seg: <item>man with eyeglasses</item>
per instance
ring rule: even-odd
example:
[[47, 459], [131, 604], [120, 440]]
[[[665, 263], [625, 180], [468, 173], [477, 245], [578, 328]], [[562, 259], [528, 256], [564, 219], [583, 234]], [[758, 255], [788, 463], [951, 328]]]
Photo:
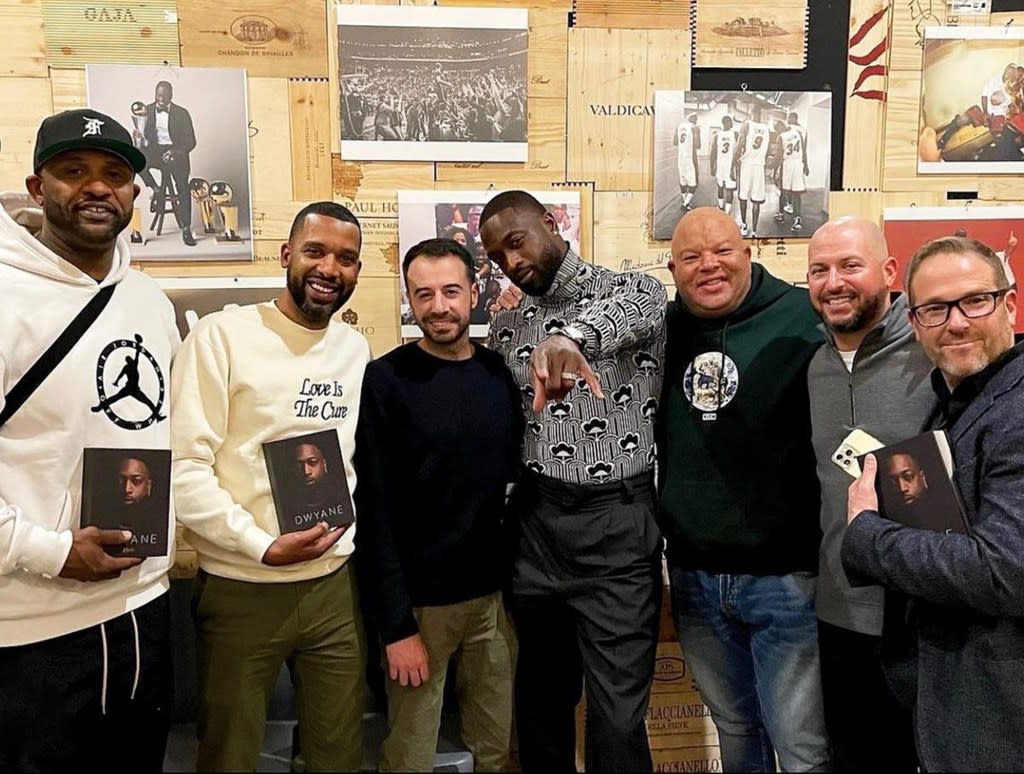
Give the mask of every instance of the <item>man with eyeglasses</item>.
[[840, 555], [851, 579], [881, 584], [910, 596], [906, 621], [917, 639], [914, 663], [916, 742], [924, 771], [979, 771], [1020, 770], [1024, 763], [1024, 428], [1019, 420], [1024, 414], [1024, 344], [1014, 344], [1017, 291], [1007, 280], [1000, 258], [987, 246], [967, 238], [951, 237], [929, 242], [911, 258], [906, 277], [915, 336], [936, 368], [931, 377], [940, 404], [933, 426], [947, 430], [953, 450], [956, 481], [970, 525], [967, 534], [942, 533], [902, 526], [879, 516], [874, 484], [878, 466], [872, 454], [865, 459], [863, 475], [850, 486], [847, 528]]

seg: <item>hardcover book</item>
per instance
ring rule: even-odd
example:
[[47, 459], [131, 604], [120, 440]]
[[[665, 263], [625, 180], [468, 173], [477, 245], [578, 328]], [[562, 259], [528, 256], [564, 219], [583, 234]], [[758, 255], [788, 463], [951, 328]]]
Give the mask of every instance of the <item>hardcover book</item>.
[[104, 529], [123, 529], [132, 532], [132, 540], [124, 545], [104, 547], [108, 554], [119, 557], [167, 556], [170, 538], [169, 525], [171, 454], [170, 450], [90, 447], [84, 450], [83, 469], [81, 527], [95, 526]]
[[308, 529], [322, 522], [334, 529], [354, 523], [354, 511], [346, 477], [337, 430], [325, 430], [262, 444], [281, 534]]
[[[882, 516], [910, 527], [945, 532], [967, 533], [967, 522], [962, 503], [953, 478], [953, 458], [947, 435], [942, 429], [927, 432], [873, 451], [879, 466], [875, 484], [879, 502], [879, 511]], [[863, 455], [859, 461], [863, 466]]]

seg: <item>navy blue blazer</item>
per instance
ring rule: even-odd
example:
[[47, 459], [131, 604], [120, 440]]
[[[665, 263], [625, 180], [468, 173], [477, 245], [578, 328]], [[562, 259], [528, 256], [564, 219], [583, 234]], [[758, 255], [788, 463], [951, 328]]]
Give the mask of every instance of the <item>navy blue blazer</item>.
[[956, 480], [970, 525], [968, 534], [947, 534], [904, 527], [869, 511], [859, 515], [845, 532], [841, 555], [845, 569], [912, 597], [911, 624], [917, 629], [917, 673], [915, 721], [918, 754], [927, 771], [1024, 771], [1024, 355], [1018, 355], [998, 370], [948, 430], [953, 448]]

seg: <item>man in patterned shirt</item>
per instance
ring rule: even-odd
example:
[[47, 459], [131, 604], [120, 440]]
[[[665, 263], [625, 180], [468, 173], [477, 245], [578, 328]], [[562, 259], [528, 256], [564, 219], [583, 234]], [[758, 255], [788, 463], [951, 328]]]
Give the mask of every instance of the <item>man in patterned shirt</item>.
[[665, 288], [649, 274], [616, 272], [583, 262], [559, 234], [557, 221], [533, 196], [521, 191], [505, 191], [489, 201], [481, 217], [481, 238], [489, 256], [526, 295], [517, 308], [496, 314], [491, 323], [491, 343], [503, 355], [520, 386], [527, 425], [524, 453], [526, 471], [509, 504], [518, 537], [510, 604], [520, 644], [514, 696], [522, 771], [574, 771], [574, 709], [581, 695], [584, 675], [587, 694], [586, 771], [652, 771], [644, 720], [654, 668], [661, 586], [660, 574], [661, 536], [655, 523], [652, 482], [654, 417], [662, 376], [662, 326], [666, 301]]

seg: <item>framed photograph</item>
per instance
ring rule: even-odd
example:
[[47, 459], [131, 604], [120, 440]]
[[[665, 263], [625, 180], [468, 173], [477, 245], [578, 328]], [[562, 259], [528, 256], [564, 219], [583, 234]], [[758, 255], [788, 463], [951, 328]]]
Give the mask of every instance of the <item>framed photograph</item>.
[[276, 299], [285, 287], [285, 277], [283, 271], [280, 277], [156, 277], [157, 281], [174, 306], [176, 321], [180, 336], [184, 339], [201, 317], [229, 307], [251, 305]]
[[[423, 240], [438, 237], [449, 237], [465, 245], [477, 263], [477, 285], [479, 289], [479, 301], [471, 316], [470, 336], [483, 338], [488, 334], [490, 315], [486, 308], [511, 282], [486, 255], [479, 236], [479, 220], [486, 203], [498, 191], [460, 190], [440, 191], [398, 190], [399, 263], [411, 247]], [[580, 200], [578, 191], [530, 191], [549, 210], [558, 222], [560, 234], [578, 254], [580, 247]], [[401, 337], [406, 338], [420, 338], [422, 333], [414, 321], [403, 276], [399, 266]]]
[[[1002, 260], [1004, 269], [1010, 282], [1016, 282], [1015, 276], [1024, 276], [1024, 247], [1017, 249], [1019, 241], [1024, 239], [1024, 206], [969, 206], [960, 207], [913, 207], [885, 208], [883, 212], [883, 229], [891, 254], [899, 263], [896, 288], [903, 289], [903, 279], [906, 266], [913, 254], [926, 243], [934, 239], [949, 236], [965, 236], [987, 244]], [[1019, 316], [1014, 329], [1018, 332], [1024, 332], [1024, 317]]]
[[[706, 68], [773, 69], [801, 69], [806, 65], [807, 0], [777, 0], [756, 10], [739, 6], [732, 0], [700, 0], [695, 3], [694, 67]], [[749, 11], [757, 15], [745, 15]]]
[[832, 94], [826, 92], [675, 91], [655, 91], [654, 182], [654, 239], [669, 240], [679, 219], [693, 207], [716, 206], [734, 217], [745, 238], [810, 237], [828, 218], [828, 195], [830, 184]]
[[132, 258], [138, 261], [253, 260], [248, 114], [245, 70], [230, 68], [173, 68], [165, 66], [86, 65], [88, 105], [115, 118], [131, 132], [136, 145], [146, 156], [147, 166], [136, 178], [141, 190], [129, 230]]
[[1015, 25], [993, 27], [971, 26], [945, 27], [925, 27], [924, 34], [919, 122], [918, 173], [966, 174], [1017, 173], [1024, 171], [1024, 29]]
[[341, 158], [348, 160], [393, 160], [526, 162], [527, 158], [527, 9], [469, 8], [465, 7], [338, 5], [338, 56], [341, 115]]

